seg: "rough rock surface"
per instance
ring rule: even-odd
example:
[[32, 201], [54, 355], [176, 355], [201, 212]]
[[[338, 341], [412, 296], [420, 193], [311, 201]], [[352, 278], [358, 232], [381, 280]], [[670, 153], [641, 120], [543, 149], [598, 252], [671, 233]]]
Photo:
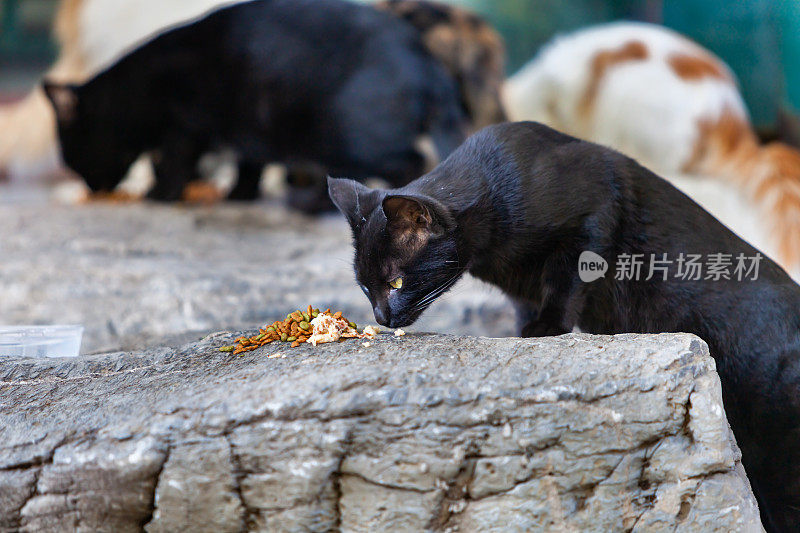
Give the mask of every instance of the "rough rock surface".
[[761, 531], [757, 511], [723, 412], [718, 375], [704, 343], [691, 335], [595, 336], [576, 334], [544, 339], [494, 339], [435, 335], [379, 336], [367, 346], [360, 340], [291, 350], [274, 344], [239, 358], [216, 350], [235, 336], [224, 332], [183, 347], [48, 360], [0, 360], [0, 531], [152, 531], [475, 531]]
[[[14, 281], [0, 283], [0, 324], [23, 324], [80, 323], [86, 326], [82, 351], [86, 353], [144, 348], [164, 344], [175, 346], [197, 339], [201, 334], [222, 329], [247, 329], [284, 317], [287, 311], [308, 306], [340, 309], [360, 324], [373, 321], [370, 305], [353, 280], [351, 236], [343, 217], [334, 214], [319, 218], [304, 217], [276, 203], [234, 204], [200, 207], [151, 204], [59, 206], [36, 200], [3, 205], [0, 190], [0, 279]], [[436, 303], [411, 330], [477, 335], [508, 336], [516, 333], [511, 306], [498, 290], [467, 278]]]

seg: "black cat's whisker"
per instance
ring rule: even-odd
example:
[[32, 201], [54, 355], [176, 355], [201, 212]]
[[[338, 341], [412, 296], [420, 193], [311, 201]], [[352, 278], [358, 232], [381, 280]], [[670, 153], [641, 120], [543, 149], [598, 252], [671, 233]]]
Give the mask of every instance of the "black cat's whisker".
[[441, 296], [439, 301], [451, 301], [453, 298], [463, 294], [470, 289], [462, 286], [460, 287], [456, 285], [458, 284], [454, 284], [453, 288], [446, 293]]
[[434, 299], [450, 286], [453, 282], [457, 279], [458, 275], [454, 275], [456, 276], [452, 276], [442, 284], [431, 291], [422, 298], [416, 305], [423, 305], [429, 302]]
[[438, 291], [441, 286], [441, 285], [436, 287], [427, 293], [421, 298], [418, 300], [417, 305], [421, 304], [420, 303], [425, 301]]
[[451, 277], [441, 285], [429, 293], [413, 306], [415, 311], [423, 308], [428, 305], [439, 296], [457, 282], [461, 275], [460, 271]]
[[420, 300], [413, 306], [412, 310], [414, 311], [422, 309], [431, 303], [439, 294], [438, 289], [436, 289], [428, 293], [424, 298]]
[[426, 301], [418, 303], [415, 307], [415, 310], [423, 309], [430, 305], [434, 301], [444, 292], [450, 287], [446, 286], [440, 290], [435, 293], [431, 298]]

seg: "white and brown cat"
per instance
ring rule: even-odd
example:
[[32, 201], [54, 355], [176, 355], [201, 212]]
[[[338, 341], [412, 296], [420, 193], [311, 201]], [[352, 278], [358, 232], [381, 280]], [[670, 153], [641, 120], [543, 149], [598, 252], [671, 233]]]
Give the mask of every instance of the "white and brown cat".
[[[511, 119], [541, 121], [564, 132], [618, 149], [677, 182], [687, 192], [744, 237], [766, 247], [784, 267], [797, 274], [800, 263], [800, 153], [781, 143], [760, 144], [755, 134], [733, 73], [722, 60], [692, 41], [666, 28], [650, 24], [625, 22], [598, 26], [556, 38], [506, 83], [504, 98]], [[725, 179], [711, 184], [679, 177], [686, 174], [712, 176]]]

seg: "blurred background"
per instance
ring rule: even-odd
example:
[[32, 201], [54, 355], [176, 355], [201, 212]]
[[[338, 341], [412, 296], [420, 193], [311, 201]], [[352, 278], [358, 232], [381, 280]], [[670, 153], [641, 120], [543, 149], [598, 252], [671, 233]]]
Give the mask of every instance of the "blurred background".
[[[369, 304], [354, 282], [349, 227], [337, 212], [309, 218], [269, 189], [266, 171], [260, 198], [251, 203], [221, 202], [207, 204], [128, 202], [91, 198], [80, 180], [46, 177], [60, 167], [53, 111], [42, 90], [31, 91], [48, 71], [69, 83], [85, 80], [115, 55], [151, 32], [201, 13], [222, 0], [59, 0], [0, 0], [0, 258], [0, 279], [13, 281], [0, 286], [0, 324], [84, 324], [83, 353], [179, 344], [215, 330], [252, 328], [308, 305], [338, 309], [360, 324], [374, 322]], [[765, 254], [779, 260], [800, 281], [800, 153], [785, 146], [758, 146], [749, 122], [763, 141], [780, 140], [800, 148], [800, 0], [439, 0], [479, 13], [503, 38], [506, 48], [488, 46], [486, 35], [448, 21], [456, 36], [437, 58], [446, 63], [455, 48], [454, 80], [479, 88], [478, 106], [500, 100], [500, 92], [518, 87], [517, 97], [504, 102], [510, 117], [540, 120], [571, 134], [616, 147], [650, 166]], [[650, 90], [646, 61], [606, 78], [606, 99], [597, 99], [592, 120], [581, 117], [580, 93], [591, 94], [591, 84], [573, 83], [577, 75], [592, 73], [592, 61], [557, 60], [555, 69], [540, 65], [539, 76], [526, 70], [505, 83], [494, 66], [504, 62], [507, 76], [513, 76], [556, 36], [615, 20], [646, 21], [674, 29], [723, 59], [736, 75], [747, 111], [730, 79], [704, 81], [706, 85], [672, 75], [659, 90]], [[513, 307], [497, 290], [467, 277], [429, 309], [413, 329], [471, 335], [506, 336], [517, 334]], [[603, 137], [606, 125], [662, 151], [660, 160], [646, 161], [648, 153]], [[545, 112], [555, 108], [559, 101], [568, 119], [556, 124], [527, 113], [527, 105]], [[737, 146], [732, 146], [730, 124], [718, 116], [732, 101], [738, 111]], [[132, 167], [128, 177], [153, 176], [146, 156]], [[63, 19], [57, 32], [65, 47], [59, 56], [53, 26], [60, 8]], [[1, 164], [22, 160], [18, 182]], [[57, 194], [31, 189], [38, 174]], [[90, 5], [99, 7], [85, 20], [75, 15]], [[599, 44], [588, 50], [601, 59], [607, 51]], [[500, 58], [495, 62], [481, 59], [488, 49]], [[668, 139], [669, 121], [679, 136]], [[626, 42], [605, 44], [612, 52]], [[579, 58], [581, 46], [565, 51]], [[675, 157], [670, 141], [685, 158]]]
[[[703, 0], [526, 0], [443, 0], [448, 3], [464, 6], [481, 14], [498, 30], [505, 40], [508, 54], [507, 73], [512, 74], [535, 54], [540, 46], [557, 34], [598, 23], [620, 19], [646, 21], [662, 24], [691, 38], [721, 57], [736, 74], [757, 131], [765, 138], [779, 137], [800, 145], [800, 31], [800, 2], [788, 0]], [[58, 0], [3, 0], [0, 4], [0, 102], [22, 98], [55, 58], [57, 51], [51, 37], [51, 28]]]
[[0, 102], [7, 102], [21, 97], [28, 91], [55, 58], [57, 51], [52, 39], [52, 23], [58, 4], [58, 0], [4, 0], [0, 5]]

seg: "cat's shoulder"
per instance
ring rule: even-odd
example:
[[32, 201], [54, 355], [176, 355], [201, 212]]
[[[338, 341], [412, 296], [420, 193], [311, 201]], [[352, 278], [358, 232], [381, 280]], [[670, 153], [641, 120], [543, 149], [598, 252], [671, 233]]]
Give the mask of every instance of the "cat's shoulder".
[[547, 164], [553, 165], [570, 164], [571, 161], [590, 160], [594, 161], [624, 156], [610, 149], [570, 136], [541, 123], [530, 121], [500, 123], [485, 127], [468, 138], [447, 160], [444, 165], [449, 170], [456, 168], [461, 170], [478, 168], [500, 170], [532, 168], [534, 165]]
[[540, 150], [545, 147], [576, 143], [587, 145], [591, 144], [538, 122], [530, 121], [521, 121], [517, 122], [508, 122], [492, 125], [484, 128], [472, 136], [470, 140], [474, 148], [484, 148], [494, 146], [505, 146], [522, 150]]

